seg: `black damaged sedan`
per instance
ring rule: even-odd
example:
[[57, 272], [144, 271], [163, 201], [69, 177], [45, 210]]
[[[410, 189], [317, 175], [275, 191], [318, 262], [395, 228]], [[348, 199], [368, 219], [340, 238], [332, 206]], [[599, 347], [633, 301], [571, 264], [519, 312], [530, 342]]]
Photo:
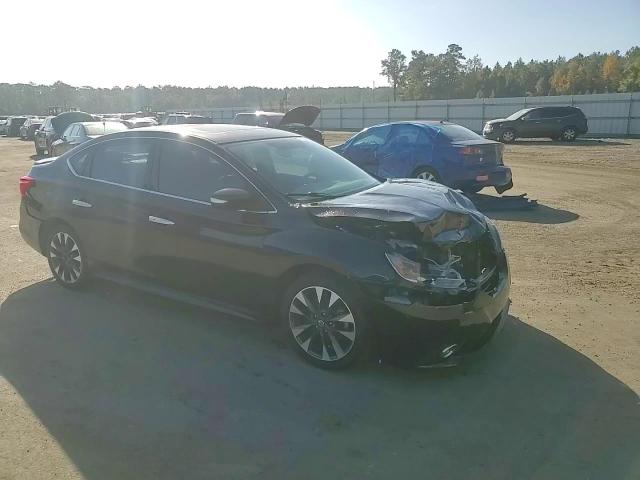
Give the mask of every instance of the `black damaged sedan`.
[[38, 161], [20, 181], [21, 202], [20, 231], [26, 242], [46, 257], [53, 275], [63, 287], [80, 288], [92, 274], [157, 294], [206, 306], [247, 318], [274, 318], [285, 330], [295, 350], [311, 363], [328, 369], [350, 365], [372, 340], [383, 355], [398, 355], [416, 365], [434, 364], [479, 348], [491, 338], [504, 320], [509, 307], [509, 273], [505, 254], [496, 227], [465, 197], [444, 186], [418, 179], [379, 181], [329, 149], [296, 134], [272, 129], [231, 125], [181, 125], [132, 130], [100, 137], [79, 146], [59, 157]]

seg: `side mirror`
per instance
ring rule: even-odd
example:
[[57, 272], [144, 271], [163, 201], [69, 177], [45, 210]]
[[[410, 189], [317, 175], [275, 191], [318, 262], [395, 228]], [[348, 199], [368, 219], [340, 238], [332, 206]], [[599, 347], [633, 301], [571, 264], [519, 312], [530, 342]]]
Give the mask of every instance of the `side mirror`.
[[211, 203], [215, 206], [238, 207], [245, 206], [249, 201], [253, 199], [253, 195], [249, 192], [241, 188], [224, 188], [215, 192], [211, 198]]

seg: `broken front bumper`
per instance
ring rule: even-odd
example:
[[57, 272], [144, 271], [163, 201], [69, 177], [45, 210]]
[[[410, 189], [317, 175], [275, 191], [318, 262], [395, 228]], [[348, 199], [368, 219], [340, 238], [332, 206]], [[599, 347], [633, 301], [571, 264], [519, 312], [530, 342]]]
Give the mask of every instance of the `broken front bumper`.
[[432, 365], [445, 361], [451, 356], [465, 354], [478, 349], [488, 342], [502, 327], [508, 315], [510, 303], [510, 277], [506, 261], [498, 273], [499, 279], [488, 291], [480, 288], [468, 298], [459, 303], [444, 305], [434, 305], [431, 293], [417, 288], [395, 288], [379, 301], [374, 316], [381, 354], [385, 357], [391, 357], [396, 361], [418, 365]]

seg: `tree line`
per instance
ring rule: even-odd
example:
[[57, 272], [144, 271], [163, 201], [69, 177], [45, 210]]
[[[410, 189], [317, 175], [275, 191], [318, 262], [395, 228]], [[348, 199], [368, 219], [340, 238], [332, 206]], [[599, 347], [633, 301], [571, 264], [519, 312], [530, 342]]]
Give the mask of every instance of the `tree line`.
[[419, 50], [412, 50], [410, 60], [398, 49], [392, 49], [381, 62], [381, 74], [387, 78], [392, 89], [394, 99], [416, 100], [462, 98], [536, 96], [617, 92], [631, 92], [640, 90], [640, 48], [635, 46], [622, 55], [619, 51], [607, 53], [594, 52], [589, 55], [579, 54], [569, 59], [560, 56], [556, 60], [530, 61], [526, 64], [522, 58], [504, 65], [497, 63], [492, 67], [484, 65], [480, 57], [476, 55], [466, 58], [458, 44], [450, 44], [444, 53], [434, 54]]
[[382, 74], [388, 78], [390, 87], [330, 87], [264, 88], [251, 86], [239, 88], [225, 86], [200, 88], [174, 86], [93, 88], [89, 86], [72, 86], [59, 81], [50, 85], [0, 83], [0, 114], [45, 114], [51, 106], [74, 108], [93, 113], [109, 113], [138, 111], [148, 106], [153, 111], [190, 110], [223, 107], [249, 107], [264, 110], [287, 110], [291, 105], [383, 102], [394, 99], [407, 100], [573, 94], [640, 91], [640, 47], [633, 47], [623, 55], [619, 52], [580, 54], [568, 60], [562, 57], [555, 60], [532, 61], [525, 63], [522, 59], [502, 65], [486, 66], [477, 55], [467, 58], [458, 44], [451, 44], [444, 53], [436, 54], [414, 49], [409, 60], [397, 49], [391, 50], [386, 58], [382, 60]]
[[65, 108], [74, 108], [92, 113], [106, 113], [133, 112], [149, 107], [152, 111], [191, 110], [224, 107], [248, 107], [264, 110], [285, 111], [292, 106], [310, 104], [314, 105], [379, 101], [387, 101], [391, 94], [389, 87], [368, 88], [356, 87], [337, 87], [323, 88], [319, 87], [273, 88], [247, 87], [239, 88], [224, 86], [219, 87], [193, 88], [175, 86], [94, 88], [89, 86], [77, 87], [60, 82], [50, 85], [0, 83], [0, 114], [45, 114], [51, 106], [59, 106]]

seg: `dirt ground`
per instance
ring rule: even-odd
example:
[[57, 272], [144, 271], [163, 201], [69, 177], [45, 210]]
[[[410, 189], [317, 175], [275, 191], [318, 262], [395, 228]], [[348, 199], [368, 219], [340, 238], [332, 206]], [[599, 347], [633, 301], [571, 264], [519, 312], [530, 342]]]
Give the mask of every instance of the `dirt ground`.
[[[341, 373], [324, 372], [304, 364], [264, 327], [105, 284], [97, 284], [82, 293], [66, 291], [51, 282], [45, 260], [24, 244], [18, 232], [18, 178], [29, 170], [33, 145], [19, 140], [0, 138], [0, 273], [0, 479], [88, 478], [92, 479], [223, 478], [309, 478], [640, 479], [640, 140], [586, 140], [570, 144], [541, 141], [522, 142], [506, 148], [505, 161], [514, 171], [515, 193], [527, 193], [541, 204], [535, 211], [491, 214], [500, 228], [512, 271], [512, 315], [500, 335], [488, 347], [459, 367], [443, 370], [407, 371], [372, 362]], [[337, 143], [349, 134], [326, 133], [327, 144]]]

